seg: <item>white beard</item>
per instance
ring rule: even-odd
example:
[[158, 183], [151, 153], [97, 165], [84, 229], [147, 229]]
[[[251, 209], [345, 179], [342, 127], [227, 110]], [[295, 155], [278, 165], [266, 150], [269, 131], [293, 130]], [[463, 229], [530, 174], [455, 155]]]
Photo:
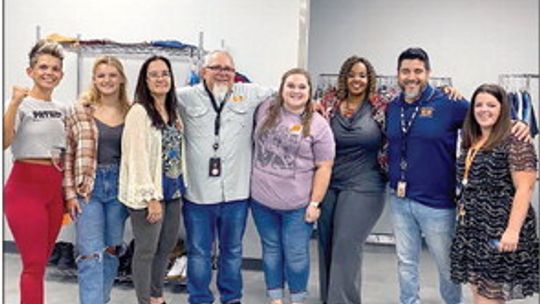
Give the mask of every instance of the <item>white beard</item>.
[[229, 87], [225, 85], [221, 85], [215, 84], [212, 90], [212, 93], [217, 102], [223, 102], [229, 90]]

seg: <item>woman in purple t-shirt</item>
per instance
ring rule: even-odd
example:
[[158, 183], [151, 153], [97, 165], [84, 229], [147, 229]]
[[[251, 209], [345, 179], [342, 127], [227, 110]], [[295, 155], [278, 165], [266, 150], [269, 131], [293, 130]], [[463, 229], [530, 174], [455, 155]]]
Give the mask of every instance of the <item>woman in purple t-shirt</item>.
[[263, 263], [267, 292], [272, 304], [283, 303], [283, 291], [286, 280], [293, 304], [304, 303], [307, 293], [307, 283], [309, 275], [309, 241], [314, 223], [320, 215], [319, 204], [323, 198], [329, 183], [335, 151], [335, 145], [331, 129], [323, 117], [313, 111], [311, 105], [311, 96], [312, 88], [309, 74], [303, 69], [291, 69], [283, 75], [278, 96], [265, 101], [258, 110], [256, 117], [256, 128], [254, 134], [254, 142], [255, 146], [251, 179], [252, 213], [260, 236], [263, 249]]

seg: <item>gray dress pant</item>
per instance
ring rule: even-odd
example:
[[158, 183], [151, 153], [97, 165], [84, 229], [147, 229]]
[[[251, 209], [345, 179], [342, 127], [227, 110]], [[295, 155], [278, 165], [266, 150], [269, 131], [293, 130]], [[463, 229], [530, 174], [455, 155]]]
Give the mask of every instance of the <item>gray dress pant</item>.
[[150, 303], [150, 297], [161, 297], [168, 260], [168, 256], [172, 251], [178, 239], [180, 218], [181, 214], [181, 203], [180, 198], [162, 203], [163, 217], [158, 223], [151, 224], [146, 220], [147, 214], [147, 209], [136, 210], [130, 209], [130, 215], [133, 233], [135, 241], [135, 248], [132, 263], [132, 278], [139, 304], [146, 304]]
[[361, 304], [362, 267], [363, 249], [366, 240], [382, 213], [385, 201], [384, 192], [358, 192], [354, 191], [329, 189], [321, 205], [321, 216], [318, 222], [319, 244], [319, 271], [321, 298], [325, 304]]

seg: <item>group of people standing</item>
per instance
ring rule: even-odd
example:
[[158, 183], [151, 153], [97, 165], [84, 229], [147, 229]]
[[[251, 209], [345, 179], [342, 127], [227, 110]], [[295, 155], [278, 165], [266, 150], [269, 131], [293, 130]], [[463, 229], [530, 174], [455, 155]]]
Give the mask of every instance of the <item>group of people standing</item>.
[[[261, 239], [264, 277], [270, 304], [283, 304], [287, 285], [291, 304], [305, 303], [310, 267], [309, 243], [314, 223], [318, 221], [321, 299], [325, 304], [361, 303], [363, 245], [384, 208], [385, 192], [389, 191], [398, 260], [399, 304], [420, 304], [418, 266], [423, 237], [438, 267], [441, 298], [448, 304], [464, 303], [460, 284], [470, 284], [475, 303], [497, 303], [538, 293], [539, 277], [538, 240], [535, 215], [530, 203], [538, 162], [525, 123], [512, 122], [506, 94], [498, 85], [485, 84], [477, 88], [470, 103], [463, 99], [452, 100], [447, 92], [429, 85], [430, 63], [427, 53], [419, 48], [408, 48], [398, 57], [397, 76], [402, 92], [391, 103], [377, 97], [375, 69], [366, 58], [351, 56], [341, 66], [336, 99], [321, 106], [313, 104], [311, 78], [306, 70], [295, 68], [283, 74], [278, 92], [255, 84], [234, 84], [235, 68], [232, 56], [223, 50], [208, 53], [199, 72], [203, 81], [198, 85], [176, 89], [170, 61], [163, 56], [151, 56], [140, 68], [133, 104], [127, 98], [125, 73], [121, 61], [110, 55], [95, 60], [90, 88], [69, 108], [52, 99], [52, 93], [62, 78], [62, 50], [57, 43], [40, 41], [31, 49], [27, 73], [34, 83], [31, 89], [15, 86], [4, 117], [4, 149], [11, 146], [15, 164], [5, 186], [5, 213], [23, 262], [20, 286], [22, 304], [42, 304], [44, 271], [66, 209], [74, 220], [77, 232], [77, 263], [81, 303], [108, 303], [118, 264], [118, 246], [122, 242], [125, 219], [130, 218], [134, 236], [133, 277], [138, 304], [164, 304], [163, 285], [168, 258], [178, 238], [180, 218], [184, 218], [186, 233], [189, 304], [211, 304], [215, 299], [210, 289], [214, 242], [218, 245], [217, 286], [222, 304], [239, 304], [242, 299], [242, 240], [249, 208]], [[459, 155], [456, 161], [458, 130], [464, 134]]]

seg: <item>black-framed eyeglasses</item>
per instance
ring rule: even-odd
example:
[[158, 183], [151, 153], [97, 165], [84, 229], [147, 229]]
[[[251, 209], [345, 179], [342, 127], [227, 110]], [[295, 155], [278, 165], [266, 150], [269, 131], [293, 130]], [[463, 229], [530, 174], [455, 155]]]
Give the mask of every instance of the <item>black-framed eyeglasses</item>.
[[215, 72], [219, 72], [234, 73], [235, 71], [235, 69], [231, 67], [226, 66], [212, 65], [210, 66], [206, 66], [206, 68]]

